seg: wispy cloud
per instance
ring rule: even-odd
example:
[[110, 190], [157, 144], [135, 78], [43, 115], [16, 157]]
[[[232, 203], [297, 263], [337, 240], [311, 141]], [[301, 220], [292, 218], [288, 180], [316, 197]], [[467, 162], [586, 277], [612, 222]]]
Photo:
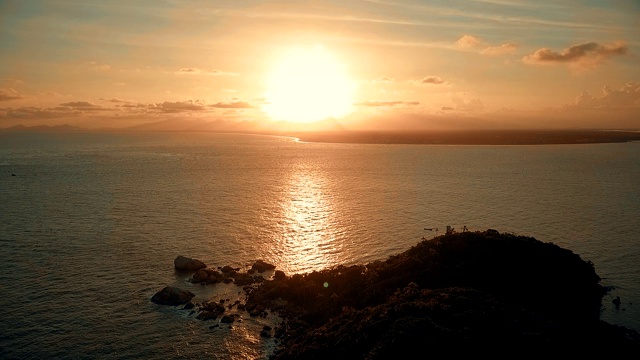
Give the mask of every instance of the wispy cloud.
[[200, 75], [223, 76], [238, 76], [238, 73], [224, 71], [215, 69], [211, 70], [204, 70], [199, 68], [193, 67], [184, 67], [186, 68], [181, 68], [175, 72], [175, 74], [182, 75]]
[[353, 104], [357, 106], [361, 106], [378, 107], [385, 106], [389, 107], [390, 106], [407, 105], [412, 106], [421, 104], [417, 101], [408, 101], [410, 102], [402, 101], [366, 101], [362, 102], [355, 103]]
[[605, 108], [636, 107], [640, 108], [640, 84], [632, 82], [628, 82], [625, 86], [618, 90], [611, 89], [608, 85], [604, 87], [601, 94], [597, 96], [593, 96], [584, 90], [570, 106], [571, 107], [586, 109]]
[[25, 97], [19, 93], [15, 90], [11, 88], [0, 88], [0, 101], [6, 101], [22, 99]]
[[484, 104], [479, 98], [471, 97], [472, 95], [465, 93], [452, 94], [451, 100], [454, 105], [454, 109], [459, 111], [468, 112], [473, 112], [480, 111], [484, 110]]
[[427, 76], [422, 79], [418, 81], [417, 82], [417, 83], [422, 84], [432, 84], [437, 85], [444, 84], [447, 82], [438, 76]]
[[248, 12], [235, 12], [236, 15], [242, 15], [251, 18], [287, 19], [301, 19], [320, 20], [342, 22], [353, 22], [372, 23], [417, 26], [422, 26], [433, 25], [428, 22], [408, 20], [395, 20], [380, 18], [370, 18], [354, 16], [346, 16], [326, 15], [307, 13], [281, 12], [262, 13]]
[[111, 109], [86, 101], [75, 101], [71, 102], [61, 103], [58, 108], [59, 109], [69, 110], [74, 111], [88, 112], [103, 111], [107, 111], [111, 110]]
[[111, 70], [111, 66], [106, 64], [100, 64], [94, 61], [90, 61], [90, 62], [85, 63], [89, 68], [89, 69], [97, 71], [107, 71]]
[[481, 45], [482, 41], [478, 38], [474, 36], [470, 35], [464, 35], [457, 40], [456, 39], [455, 46], [462, 49], [467, 49], [474, 48]]
[[389, 83], [394, 81], [394, 79], [390, 77], [384, 76], [382, 76], [373, 80], [372, 81], [372, 82], [377, 83]]
[[198, 100], [190, 100], [186, 101], [174, 101], [176, 102], [168, 101], [154, 104], [149, 107], [153, 110], [156, 110], [163, 113], [179, 113], [189, 111], [189, 112], [194, 111], [198, 112], [201, 111], [206, 111], [207, 109], [206, 105], [202, 102]]
[[478, 54], [495, 56], [500, 55], [514, 54], [517, 50], [519, 46], [516, 42], [510, 42], [495, 46], [488, 44], [478, 37], [473, 35], [465, 34], [454, 42], [455, 47], [462, 50], [469, 51], [478, 52]]
[[542, 48], [527, 56], [523, 57], [523, 62], [530, 64], [568, 64], [580, 67], [593, 67], [599, 64], [605, 59], [614, 56], [628, 54], [628, 45], [622, 41], [617, 41], [610, 44], [606, 44], [602, 45], [595, 42], [591, 42], [573, 45], [559, 52], [554, 51], [548, 48]]
[[240, 109], [253, 108], [253, 106], [247, 102], [239, 101], [236, 101], [232, 102], [220, 102], [213, 104], [209, 105], [210, 107], [217, 108], [225, 108]]
[[[594, 22], [589, 23], [558, 20], [552, 20], [529, 16], [525, 17], [521, 16], [495, 15], [479, 11], [477, 6], [469, 7], [471, 10], [462, 10], [449, 7], [445, 7], [428, 5], [420, 5], [382, 1], [375, 1], [369, 0], [369, 2], [386, 6], [403, 8], [418, 11], [432, 15], [437, 15], [447, 17], [457, 17], [473, 19], [495, 23], [523, 26], [536, 26], [541, 25], [559, 28], [586, 28], [606, 30], [611, 30], [611, 26], [604, 26]], [[531, 7], [540, 8], [542, 5], [538, 3], [532, 4], [521, 2], [498, 0], [476, 0], [476, 2], [487, 4], [488, 3], [505, 6], [523, 8]], [[570, 11], [567, 6], [544, 4], [546, 8], [553, 9], [556, 13], [561, 14], [563, 7]]]
[[495, 56], [500, 55], [515, 54], [519, 46], [518, 44], [511, 42], [505, 43], [498, 46], [491, 46], [487, 47], [480, 51], [480, 54], [487, 55]]

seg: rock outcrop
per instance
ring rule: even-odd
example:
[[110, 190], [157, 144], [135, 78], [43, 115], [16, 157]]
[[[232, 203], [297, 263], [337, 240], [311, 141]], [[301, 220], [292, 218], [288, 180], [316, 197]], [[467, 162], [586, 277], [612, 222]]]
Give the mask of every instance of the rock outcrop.
[[[189, 306], [199, 320], [218, 320], [222, 324], [241, 320], [240, 310], [254, 318], [277, 314], [284, 321], [273, 329], [266, 327], [259, 333], [262, 338], [277, 337], [279, 349], [270, 360], [301, 359], [369, 359], [410, 358], [417, 354], [479, 355], [512, 354], [513, 348], [549, 353], [559, 350], [600, 352], [615, 349], [640, 350], [640, 333], [599, 320], [602, 298], [606, 293], [592, 264], [570, 251], [529, 237], [489, 230], [482, 232], [451, 233], [421, 242], [401, 254], [391, 256], [386, 260], [361, 265], [339, 266], [309, 273], [288, 275], [277, 269], [269, 280], [253, 273], [275, 270], [275, 266], [258, 259], [246, 273], [226, 265], [212, 271], [202, 263], [192, 276], [190, 281], [198, 284], [232, 283], [243, 287], [247, 301], [222, 299]], [[193, 293], [168, 286], [151, 299], [155, 302], [170, 305], [190, 303]]]
[[251, 269], [260, 272], [262, 272], [270, 270], [274, 270], [277, 266], [264, 262], [266, 261], [260, 260], [258, 260], [253, 264]]
[[195, 259], [190, 258], [180, 255], [174, 261], [174, 266], [177, 271], [195, 271], [208, 267], [202, 261]]
[[587, 349], [605, 351], [621, 347], [640, 349], [640, 333], [599, 321], [602, 296], [607, 293], [592, 265], [567, 249], [529, 237], [487, 231], [454, 233], [423, 241], [403, 253], [364, 265], [343, 266], [265, 281], [249, 294], [245, 308], [256, 316], [261, 306], [276, 311], [285, 319], [275, 332], [282, 348], [270, 359], [370, 359], [411, 358], [424, 352], [453, 355], [506, 354], [514, 348], [545, 352]]
[[157, 304], [175, 306], [183, 304], [187, 304], [195, 295], [195, 294], [187, 290], [181, 289], [177, 287], [167, 286], [152, 296], [151, 301]]

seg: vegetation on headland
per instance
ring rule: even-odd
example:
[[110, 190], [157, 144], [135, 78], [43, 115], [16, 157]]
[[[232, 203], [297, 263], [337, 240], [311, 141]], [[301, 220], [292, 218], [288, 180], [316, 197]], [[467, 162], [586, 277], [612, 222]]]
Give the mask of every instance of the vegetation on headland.
[[342, 266], [306, 274], [297, 274], [265, 281], [248, 293], [247, 307], [263, 306], [279, 312], [284, 320], [274, 331], [280, 342], [280, 349], [272, 359], [374, 359], [407, 358], [412, 354], [440, 351], [449, 353], [497, 353], [511, 349], [530, 351], [563, 350], [580, 351], [608, 351], [626, 348], [640, 349], [640, 334], [633, 330], [609, 324], [599, 319], [602, 298], [607, 292], [591, 264], [569, 250], [528, 237], [488, 231], [455, 233], [423, 241], [403, 253], [365, 265]]

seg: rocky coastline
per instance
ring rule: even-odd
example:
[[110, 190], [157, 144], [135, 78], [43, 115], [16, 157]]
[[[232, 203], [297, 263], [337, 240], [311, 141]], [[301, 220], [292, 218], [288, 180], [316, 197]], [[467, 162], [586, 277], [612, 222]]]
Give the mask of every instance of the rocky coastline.
[[221, 283], [234, 284], [242, 288], [244, 296], [234, 301], [223, 299], [195, 304], [191, 302], [195, 294], [169, 285], [157, 292], [150, 301], [161, 305], [180, 306], [200, 320], [215, 320], [214, 328], [223, 323], [231, 324], [239, 318], [238, 311], [253, 317], [266, 317], [270, 312], [279, 315], [280, 324], [263, 327], [259, 336], [276, 339], [277, 351], [269, 357], [274, 360], [291, 359], [375, 359], [406, 358], [426, 352], [445, 352], [449, 354], [498, 354], [520, 349], [541, 353], [563, 350], [576, 353], [597, 351], [607, 353], [640, 349], [640, 333], [599, 320], [603, 297], [609, 290], [602, 286], [592, 264], [572, 252], [551, 243], [544, 243], [534, 238], [487, 230], [486, 231], [453, 233], [422, 241], [408, 250], [385, 260], [362, 265], [340, 266], [304, 274], [288, 275], [260, 259], [246, 271], [228, 266], [212, 269], [200, 261], [179, 255], [174, 264], [177, 271], [190, 273], [190, 282], [211, 286]]

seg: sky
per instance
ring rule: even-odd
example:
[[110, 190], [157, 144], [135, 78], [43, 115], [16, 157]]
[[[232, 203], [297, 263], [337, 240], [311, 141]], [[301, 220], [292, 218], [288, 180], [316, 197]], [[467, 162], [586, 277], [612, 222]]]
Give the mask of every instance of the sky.
[[396, 1], [378, 0], [306, 1], [128, 0], [0, 0], [0, 129], [20, 124], [28, 126], [67, 124], [91, 129], [120, 128], [179, 130], [372, 130], [538, 128], [640, 129], [640, 0], [539, 0]]

